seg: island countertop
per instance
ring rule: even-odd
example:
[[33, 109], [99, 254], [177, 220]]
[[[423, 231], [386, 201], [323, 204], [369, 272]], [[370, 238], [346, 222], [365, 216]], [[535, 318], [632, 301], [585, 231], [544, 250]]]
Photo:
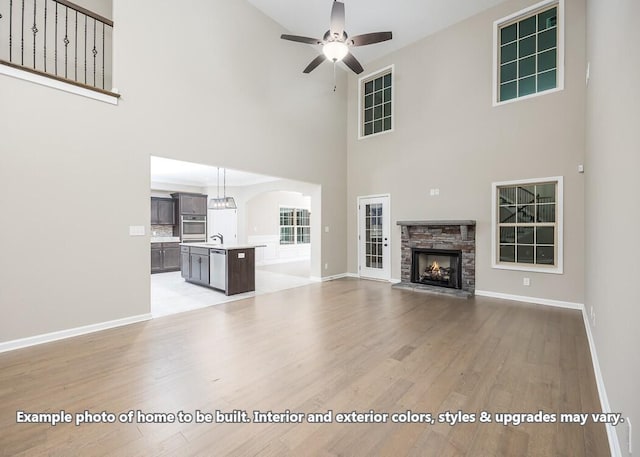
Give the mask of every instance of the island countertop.
[[266, 247], [266, 245], [244, 244], [232, 245], [226, 244], [204, 243], [180, 243], [181, 246], [185, 246], [202, 248], [213, 249], [231, 250], [244, 249], [248, 249], [262, 247]]

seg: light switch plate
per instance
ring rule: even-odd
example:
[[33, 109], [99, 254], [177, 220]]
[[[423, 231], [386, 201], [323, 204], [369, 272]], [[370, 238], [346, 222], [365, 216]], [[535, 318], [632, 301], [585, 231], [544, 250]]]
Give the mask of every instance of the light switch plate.
[[145, 226], [129, 226], [129, 235], [132, 236], [144, 236], [145, 234]]

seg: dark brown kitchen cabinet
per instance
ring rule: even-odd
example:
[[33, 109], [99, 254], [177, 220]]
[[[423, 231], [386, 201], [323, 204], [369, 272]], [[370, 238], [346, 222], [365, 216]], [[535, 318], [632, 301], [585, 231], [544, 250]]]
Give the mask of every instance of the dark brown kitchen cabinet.
[[175, 225], [175, 203], [173, 199], [169, 198], [165, 198], [151, 197], [151, 225]]
[[226, 258], [227, 260], [226, 277], [226, 295], [232, 295], [255, 290], [255, 248], [247, 249], [228, 249]]
[[177, 201], [178, 207], [178, 213], [181, 215], [198, 215], [207, 216], [207, 195], [182, 193], [174, 193], [170, 195]]
[[151, 243], [151, 272], [153, 273], [175, 271], [180, 270], [180, 248], [179, 243]]

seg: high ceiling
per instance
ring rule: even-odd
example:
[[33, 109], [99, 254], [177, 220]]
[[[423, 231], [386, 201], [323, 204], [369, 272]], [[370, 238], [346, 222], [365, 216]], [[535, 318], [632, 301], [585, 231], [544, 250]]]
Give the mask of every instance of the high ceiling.
[[[392, 31], [394, 36], [392, 41], [353, 49], [354, 56], [364, 64], [416, 41], [501, 3], [506, 0], [466, 0], [462, 1], [444, 0], [345, 0], [345, 29], [350, 36], [377, 31]], [[283, 27], [283, 32], [320, 39], [329, 27], [329, 23], [332, 0], [247, 0], [252, 4]], [[303, 46], [292, 42], [290, 46]]]

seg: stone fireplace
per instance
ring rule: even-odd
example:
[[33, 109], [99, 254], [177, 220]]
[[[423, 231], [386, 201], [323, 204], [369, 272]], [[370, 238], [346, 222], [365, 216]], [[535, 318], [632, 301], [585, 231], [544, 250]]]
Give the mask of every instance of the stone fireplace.
[[467, 220], [458, 221], [400, 221], [396, 223], [402, 227], [401, 246], [401, 282], [397, 287], [443, 293], [453, 295], [468, 297], [474, 295], [475, 285], [475, 221]]

